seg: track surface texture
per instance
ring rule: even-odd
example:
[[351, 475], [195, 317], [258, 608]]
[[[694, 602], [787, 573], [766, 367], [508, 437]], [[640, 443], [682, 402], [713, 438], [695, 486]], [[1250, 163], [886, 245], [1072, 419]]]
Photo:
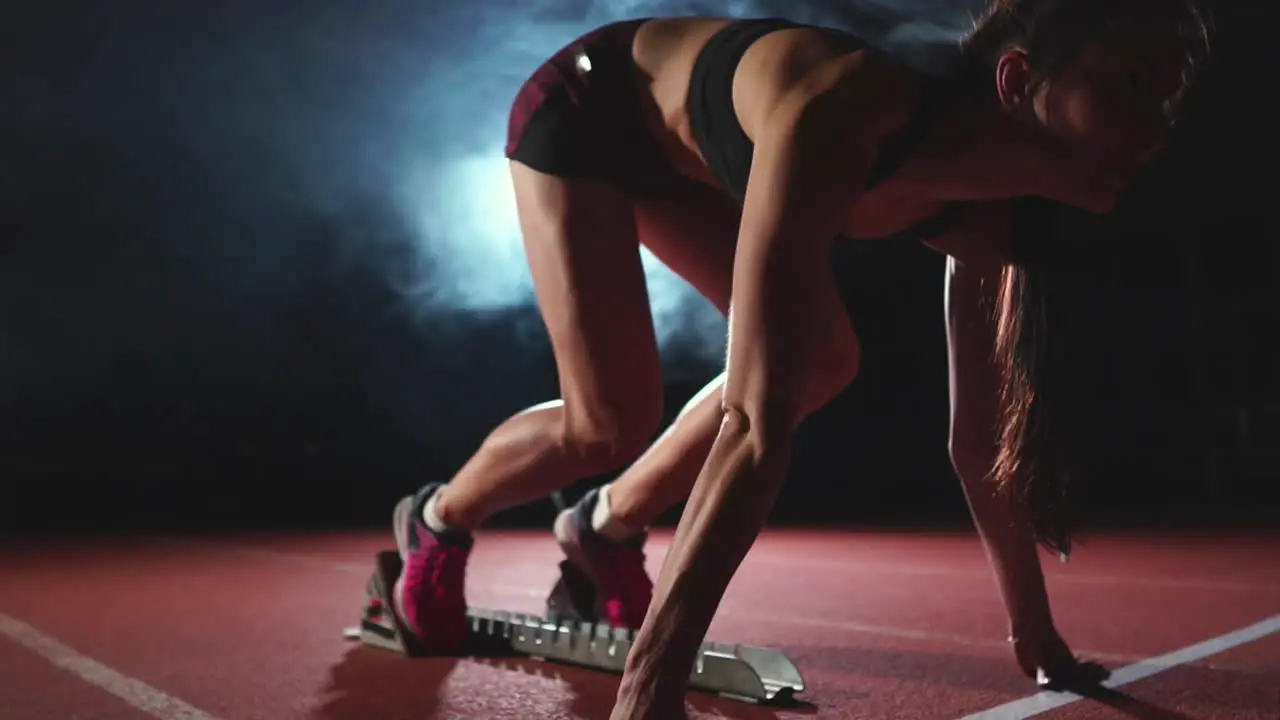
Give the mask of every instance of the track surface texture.
[[[1086, 537], [1071, 564], [1045, 563], [1060, 630], [1080, 655], [1113, 669], [1112, 686], [1086, 696], [1044, 692], [1019, 674], [1004, 640], [1006, 621], [983, 551], [973, 534], [772, 530], [760, 538], [727, 593], [708, 639], [773, 646], [789, 654], [808, 682], [799, 706], [768, 709], [692, 692], [687, 701], [692, 718], [804, 718], [917, 720], [967, 718], [1280, 720], [1280, 533], [1099, 534]], [[617, 676], [532, 660], [410, 659], [343, 640], [343, 629], [357, 623], [364, 604], [364, 586], [376, 552], [394, 546], [388, 533], [6, 543], [0, 550], [0, 717], [15, 720], [389, 720], [486, 719], [550, 720], [607, 718], [618, 683]], [[467, 578], [469, 603], [537, 614], [558, 572], [559, 552], [549, 533], [494, 531], [480, 534]], [[657, 532], [648, 551], [651, 572], [657, 574], [671, 535]]]

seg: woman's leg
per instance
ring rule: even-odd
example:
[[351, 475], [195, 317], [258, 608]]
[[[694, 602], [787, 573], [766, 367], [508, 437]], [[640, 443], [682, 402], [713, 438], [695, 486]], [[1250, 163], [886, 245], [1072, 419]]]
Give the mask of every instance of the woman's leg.
[[[496, 511], [546, 496], [580, 478], [613, 469], [637, 457], [662, 420], [660, 367], [630, 198], [619, 188], [598, 180], [557, 178], [513, 161], [511, 168], [520, 221], [539, 303], [551, 340], [559, 374], [561, 399], [520, 412], [492, 431], [472, 458], [446, 485], [431, 484], [397, 504], [393, 523], [404, 568], [392, 592], [398, 615], [429, 651], [452, 654], [464, 649], [467, 633], [465, 575], [474, 529]], [[643, 609], [648, 603], [648, 587], [629, 604]]]
[[[700, 183], [689, 181], [660, 196], [641, 199], [634, 204], [640, 242], [726, 315], [729, 309], [735, 248], [740, 216], [738, 205], [725, 195]], [[709, 383], [687, 403], [678, 416], [650, 448], [609, 486], [609, 513], [622, 527], [641, 529], [652, 523], [665, 510], [686, 499], [708, 454], [722, 417], [720, 407], [724, 377], [723, 373]]]
[[597, 180], [556, 178], [512, 162], [512, 173], [520, 220], [538, 301], [551, 339], [560, 379], [561, 399], [520, 412], [492, 431], [472, 458], [440, 492], [434, 504], [435, 515], [448, 527], [471, 530], [500, 510], [542, 498], [583, 477], [608, 472], [639, 456], [662, 420], [661, 371], [631, 201], [621, 189]]
[[[553, 590], [548, 609], [551, 614], [578, 614], [606, 620], [615, 626], [639, 627], [652, 599], [652, 583], [646, 570], [643, 549], [646, 526], [665, 509], [686, 498], [708, 453], [719, 423], [720, 382], [713, 382], [690, 402], [664, 434], [614, 483], [584, 496], [574, 507], [558, 516], [554, 532], [571, 565], [585, 575], [595, 588], [594, 607], [581, 607], [564, 585]], [[737, 205], [713, 189], [691, 181], [670, 181], [661, 196], [647, 194], [632, 203], [640, 242], [724, 312], [728, 309], [738, 217]]]
[[[649, 449], [601, 494], [590, 493], [574, 508], [557, 519], [556, 534], [570, 561], [589, 575], [597, 588], [597, 614], [616, 625], [639, 628], [653, 596], [641, 549], [644, 528], [669, 507], [688, 498], [709, 454], [722, 421], [721, 401], [724, 375], [712, 381], [688, 403], [677, 419]], [[729, 309], [739, 215], [737, 204], [710, 188], [689, 181], [660, 198], [637, 200], [635, 210], [641, 242], [726, 314]], [[563, 598], [553, 593], [552, 605], [556, 607]], [[817, 408], [812, 403], [805, 408], [806, 414]]]

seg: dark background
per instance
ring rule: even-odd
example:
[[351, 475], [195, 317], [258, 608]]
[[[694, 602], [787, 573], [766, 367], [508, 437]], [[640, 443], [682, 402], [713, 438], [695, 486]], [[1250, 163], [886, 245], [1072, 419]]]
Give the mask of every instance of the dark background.
[[[821, 4], [627, 2], [433, 2], [306, 0], [177, 4], [155, 0], [111, 0], [99, 3], [14, 3], [0, 13], [0, 527], [6, 530], [236, 530], [384, 524], [397, 497], [456, 469], [492, 425], [513, 411], [555, 395], [555, 369], [528, 288], [501, 173], [506, 111], [517, 87], [543, 57], [588, 28], [616, 18], [668, 14], [782, 15], [850, 27], [927, 62], [944, 59], [972, 4], [934, 0]], [[1071, 347], [1066, 369], [1082, 419], [1071, 428], [1087, 478], [1086, 506], [1094, 515], [1130, 524], [1174, 516], [1212, 522], [1274, 517], [1280, 507], [1276, 363], [1275, 232], [1269, 220], [1276, 195], [1274, 10], [1220, 5], [1216, 62], [1176, 145], [1111, 218], [1063, 217], [1057, 231], [1069, 249], [1058, 268], [1070, 281], [1058, 334]], [[963, 498], [945, 457], [946, 387], [941, 258], [916, 245], [870, 244], [841, 249], [834, 259], [866, 348], [863, 376], [843, 397], [804, 426], [792, 476], [774, 514], [779, 523], [967, 523]], [[670, 415], [717, 370], [724, 323], [669, 274], [655, 268], [651, 278], [665, 355]], [[553, 508], [545, 503], [504, 513], [495, 524], [545, 524]], [[574, 485], [571, 498], [599, 479]]]

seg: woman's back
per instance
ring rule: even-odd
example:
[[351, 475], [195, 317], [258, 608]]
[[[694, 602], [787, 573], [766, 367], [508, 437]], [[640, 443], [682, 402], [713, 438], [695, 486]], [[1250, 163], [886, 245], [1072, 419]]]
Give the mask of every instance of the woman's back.
[[[649, 20], [637, 32], [632, 52], [645, 87], [640, 89], [653, 103], [649, 124], [673, 165], [684, 173], [704, 181], [713, 181], [690, 119], [690, 84], [707, 43], [735, 20], [728, 18], [664, 18]], [[733, 78], [733, 110], [747, 136], [753, 137], [766, 116], [780, 100], [780, 93], [816, 74], [822, 73], [825, 66], [854, 53], [875, 54], [878, 64], [896, 76], [896, 81], [911, 84], [912, 71], [871, 48], [857, 37], [829, 28], [797, 26], [775, 29], [754, 41], [737, 62]]]

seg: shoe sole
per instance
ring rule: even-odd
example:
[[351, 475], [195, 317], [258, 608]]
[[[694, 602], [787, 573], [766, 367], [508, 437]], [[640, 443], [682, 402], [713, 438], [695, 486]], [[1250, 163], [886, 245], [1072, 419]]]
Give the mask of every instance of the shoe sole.
[[407, 560], [408, 550], [408, 533], [409, 517], [412, 512], [414, 501], [414, 496], [405, 496], [396, 505], [393, 512], [393, 530], [396, 540], [398, 551], [402, 560]]
[[585, 552], [582, 548], [571, 528], [573, 509], [567, 509], [558, 515], [553, 526], [553, 532], [558, 544], [571, 564], [588, 577], [594, 585], [599, 586], [599, 581]]
[[[398, 502], [393, 512], [393, 531], [402, 564], [408, 564], [408, 539], [410, 514], [412, 513], [414, 502], [414, 496], [406, 496]], [[395, 606], [394, 610], [399, 616], [402, 623], [415, 637], [419, 637], [419, 633], [408, 622], [405, 610], [403, 573], [396, 580], [392, 590], [392, 600]]]

